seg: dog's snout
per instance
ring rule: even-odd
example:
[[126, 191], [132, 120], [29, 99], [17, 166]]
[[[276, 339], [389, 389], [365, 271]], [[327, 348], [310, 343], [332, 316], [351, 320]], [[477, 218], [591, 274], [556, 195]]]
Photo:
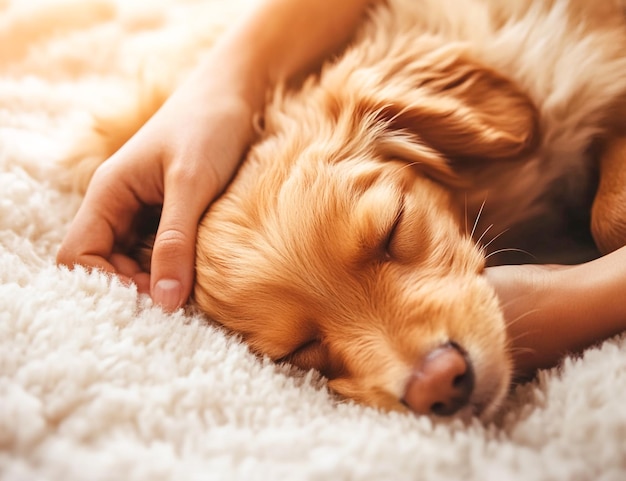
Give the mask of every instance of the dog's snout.
[[474, 387], [474, 373], [470, 361], [461, 349], [453, 343], [448, 343], [431, 351], [415, 368], [407, 384], [403, 401], [411, 410], [419, 414], [434, 414], [440, 416], [452, 415], [468, 404]]

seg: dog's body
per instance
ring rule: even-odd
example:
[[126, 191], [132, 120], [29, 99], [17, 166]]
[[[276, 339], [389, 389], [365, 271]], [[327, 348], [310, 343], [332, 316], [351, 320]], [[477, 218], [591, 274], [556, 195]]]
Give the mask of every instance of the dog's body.
[[[211, 317], [245, 338], [256, 352], [306, 368], [319, 369], [338, 393], [373, 406], [396, 410], [404, 404], [418, 412], [450, 413], [462, 409], [485, 416], [492, 414], [508, 389], [512, 373], [504, 322], [494, 293], [480, 275], [487, 262], [496, 263], [521, 260], [504, 257], [506, 248], [524, 249], [541, 261], [580, 261], [596, 254], [587, 228], [577, 239], [570, 226], [588, 225], [594, 194], [593, 235], [604, 252], [625, 243], [620, 233], [626, 217], [608, 207], [621, 201], [614, 179], [621, 169], [626, 131], [626, 18], [621, 1], [543, 0], [393, 0], [375, 8], [350, 48], [295, 92], [278, 93], [266, 112], [264, 136], [252, 148], [232, 184], [207, 212], [199, 228], [195, 303]], [[463, 401], [449, 407], [420, 392], [433, 387], [450, 368], [452, 389], [462, 391]], [[100, 131], [122, 140], [129, 136], [110, 125]]]

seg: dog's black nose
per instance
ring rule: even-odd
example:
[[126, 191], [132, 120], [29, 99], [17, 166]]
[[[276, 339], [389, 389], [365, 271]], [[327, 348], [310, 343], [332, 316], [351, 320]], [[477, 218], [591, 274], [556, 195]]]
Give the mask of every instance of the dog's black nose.
[[417, 364], [407, 384], [403, 401], [412, 411], [421, 414], [434, 414], [440, 416], [452, 415], [468, 404], [474, 387], [474, 373], [470, 361], [460, 347], [453, 343], [448, 343], [433, 350]]

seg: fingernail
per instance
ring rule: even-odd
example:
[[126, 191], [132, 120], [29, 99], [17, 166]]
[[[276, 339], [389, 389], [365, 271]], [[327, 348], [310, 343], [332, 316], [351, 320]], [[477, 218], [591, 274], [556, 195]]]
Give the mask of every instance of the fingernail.
[[182, 285], [178, 280], [170, 279], [161, 279], [154, 285], [153, 300], [154, 302], [165, 310], [171, 312], [180, 307], [182, 303], [181, 295], [182, 291]]

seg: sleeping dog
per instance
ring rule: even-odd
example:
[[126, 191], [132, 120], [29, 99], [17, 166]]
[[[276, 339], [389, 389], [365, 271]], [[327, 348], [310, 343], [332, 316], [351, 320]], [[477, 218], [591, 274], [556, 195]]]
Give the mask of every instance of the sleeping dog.
[[[194, 303], [211, 318], [242, 336], [255, 352], [308, 369], [316, 369], [328, 378], [330, 388], [346, 397], [379, 408], [437, 415], [472, 414], [487, 418], [493, 415], [510, 386], [512, 366], [504, 321], [495, 293], [481, 275], [487, 265], [519, 261], [556, 262], [578, 262], [626, 244], [625, 190], [626, 139], [626, 14], [619, 0], [590, 3], [586, 0], [393, 0], [374, 6], [349, 48], [296, 89], [278, 88], [264, 114], [262, 137], [251, 148], [231, 185], [203, 216], [198, 233]], [[162, 103], [158, 95], [117, 118], [101, 119], [91, 139], [73, 160], [76, 177], [87, 180], [95, 168], [125, 142]]]

